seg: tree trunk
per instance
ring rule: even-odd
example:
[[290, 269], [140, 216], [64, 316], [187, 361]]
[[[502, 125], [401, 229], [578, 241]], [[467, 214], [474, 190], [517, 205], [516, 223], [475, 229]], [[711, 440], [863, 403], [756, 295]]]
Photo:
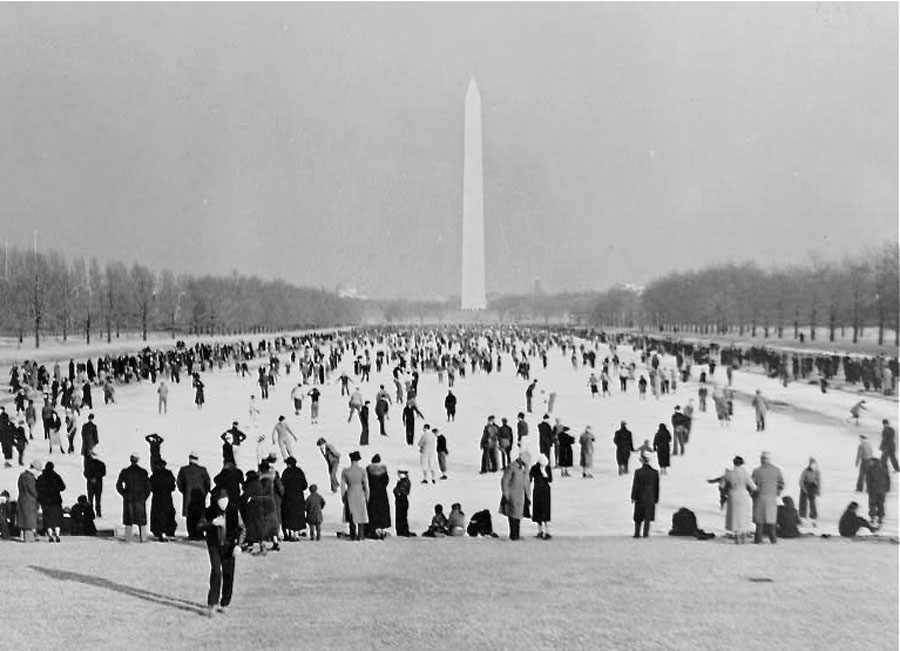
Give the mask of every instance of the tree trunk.
[[90, 345], [91, 341], [91, 319], [89, 315], [86, 320], [85, 325], [86, 344]]
[[34, 319], [34, 329], [35, 349], [38, 349], [40, 346], [40, 326], [41, 320], [39, 317]]

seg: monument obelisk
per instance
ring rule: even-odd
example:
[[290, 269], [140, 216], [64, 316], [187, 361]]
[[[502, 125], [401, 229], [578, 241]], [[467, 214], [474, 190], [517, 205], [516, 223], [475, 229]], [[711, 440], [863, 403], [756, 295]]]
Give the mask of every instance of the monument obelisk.
[[465, 100], [464, 166], [462, 249], [462, 266], [461, 309], [466, 310], [484, 310], [486, 305], [484, 236], [483, 183], [482, 156], [481, 99], [474, 76], [470, 81]]

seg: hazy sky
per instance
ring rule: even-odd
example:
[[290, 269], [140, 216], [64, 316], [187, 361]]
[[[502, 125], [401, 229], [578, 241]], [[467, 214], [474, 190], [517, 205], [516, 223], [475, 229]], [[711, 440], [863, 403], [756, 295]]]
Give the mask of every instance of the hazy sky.
[[471, 75], [478, 79], [483, 106], [487, 288], [489, 292], [529, 291], [536, 277], [548, 291], [602, 288], [723, 260], [755, 260], [764, 265], [804, 259], [810, 249], [831, 257], [898, 236], [898, 5], [882, 4], [359, 4], [0, 4], [0, 234], [25, 247], [36, 227], [41, 246], [199, 273], [245, 272], [328, 288], [347, 281], [372, 296], [444, 296], [459, 295], [464, 97]]

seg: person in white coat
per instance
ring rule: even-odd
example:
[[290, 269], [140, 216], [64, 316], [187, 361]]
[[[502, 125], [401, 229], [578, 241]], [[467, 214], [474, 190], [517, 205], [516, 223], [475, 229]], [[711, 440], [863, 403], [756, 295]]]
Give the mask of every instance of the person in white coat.
[[744, 467], [743, 457], [737, 456], [733, 459], [734, 468], [726, 472], [721, 481], [721, 487], [727, 491], [727, 502], [725, 528], [734, 534], [736, 544], [741, 544], [745, 542], [745, 537], [749, 535], [752, 506], [751, 494], [757, 490], [757, 486]]
[[423, 479], [421, 483], [428, 483], [430, 472], [431, 483], [436, 483], [436, 470], [437, 466], [436, 447], [436, 434], [437, 430], [432, 430], [429, 424], [425, 424], [423, 428], [423, 432], [418, 442], [418, 447], [420, 455], [420, 462], [423, 473]]

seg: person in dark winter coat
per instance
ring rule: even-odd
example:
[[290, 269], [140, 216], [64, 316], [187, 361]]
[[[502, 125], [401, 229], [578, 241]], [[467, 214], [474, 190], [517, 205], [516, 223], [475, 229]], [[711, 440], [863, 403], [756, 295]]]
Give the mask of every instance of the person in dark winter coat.
[[37, 497], [43, 513], [43, 523], [50, 542], [60, 542], [59, 536], [63, 520], [62, 493], [66, 487], [61, 477], [56, 473], [52, 462], [47, 462], [41, 474], [36, 481]]
[[457, 400], [456, 396], [453, 394], [452, 390], [448, 390], [448, 393], [444, 401], [444, 405], [447, 416], [447, 421], [454, 421], [456, 412]]
[[326, 503], [324, 499], [318, 492], [318, 488], [316, 484], [309, 485], [309, 495], [305, 502], [305, 519], [309, 527], [310, 533], [310, 540], [321, 541], [321, 536], [322, 512]]
[[635, 471], [631, 494], [631, 500], [634, 505], [634, 538], [639, 538], [643, 527], [642, 536], [648, 538], [650, 524], [655, 518], [655, 506], [659, 500], [659, 474], [650, 464], [650, 455], [644, 452], [641, 456], [642, 467]]
[[210, 490], [211, 484], [209, 475], [205, 467], [199, 465], [197, 454], [192, 452], [189, 456], [189, 463], [179, 469], [176, 482], [177, 487], [182, 496], [182, 516], [186, 517], [186, 527], [189, 540], [199, 540], [203, 538], [203, 532], [198, 529], [197, 525], [206, 507], [206, 497]]
[[868, 495], [868, 508], [870, 520], [873, 525], [877, 522], [879, 528], [883, 522], [885, 511], [884, 505], [886, 495], [890, 489], [890, 475], [886, 461], [873, 457], [869, 462], [866, 473], [866, 488]]
[[393, 492], [395, 499], [395, 512], [396, 520], [395, 531], [398, 536], [409, 537], [416, 535], [409, 531], [408, 517], [409, 495], [411, 491], [411, 483], [408, 476], [408, 471], [404, 470], [398, 470], [398, 474], [399, 478], [394, 487]]
[[237, 509], [240, 501], [241, 489], [244, 482], [244, 473], [231, 462], [226, 462], [220, 472], [213, 480], [214, 486], [224, 488], [228, 494], [229, 500], [229, 509]]
[[306, 526], [305, 513], [305, 492], [308, 486], [306, 477], [302, 469], [298, 467], [295, 457], [291, 456], [285, 460], [286, 467], [281, 477], [284, 492], [281, 505], [282, 525], [285, 532], [285, 539], [291, 541], [299, 541], [301, 533], [305, 531]]
[[660, 473], [664, 475], [667, 474], [667, 469], [670, 465], [670, 445], [672, 437], [667, 427], [664, 423], [660, 423], [659, 427], [654, 437], [653, 444], [653, 449], [657, 455], [657, 460], [660, 467]]
[[894, 472], [900, 472], [900, 467], [896, 455], [896, 434], [894, 430], [890, 425], [888, 419], [882, 421], [883, 428], [880, 449], [882, 453], [881, 457], [882, 461], [890, 461], [893, 468]]
[[389, 476], [386, 467], [381, 461], [380, 455], [376, 454], [366, 469], [369, 486], [369, 493], [367, 505], [368, 515], [368, 522], [366, 526], [366, 537], [383, 539], [387, 529], [391, 527], [391, 516], [387, 489], [389, 481]]
[[533, 486], [531, 507], [532, 511], [531, 519], [538, 525], [538, 532], [537, 537], [546, 540], [552, 539], [549, 530], [549, 524], [551, 520], [551, 484], [553, 480], [552, 471], [549, 464], [549, 460], [544, 454], [538, 456], [538, 461], [530, 470], [529, 476]]
[[858, 502], [852, 501], [841, 516], [838, 527], [840, 536], [850, 538], [855, 537], [858, 531], [862, 528], [866, 528], [872, 533], [876, 533], [878, 528], [870, 524], [866, 519], [861, 517], [856, 513], [859, 506]]
[[36, 483], [36, 478], [43, 469], [43, 464], [38, 461], [33, 461], [28, 469], [20, 474], [17, 485], [18, 491], [18, 497], [16, 507], [16, 520], [24, 542], [36, 542], [37, 519], [39, 505]]
[[117, 491], [123, 498], [123, 523], [125, 527], [125, 542], [130, 543], [132, 538], [133, 526], [137, 524], [140, 542], [146, 542], [146, 527], [147, 521], [146, 502], [151, 493], [151, 485], [147, 471], [138, 465], [139, 455], [133, 454], [130, 457], [130, 466], [122, 470], [119, 475], [116, 484]]
[[539, 453], [543, 454], [549, 458], [551, 454], [553, 441], [552, 440], [553, 436], [552, 429], [549, 419], [549, 414], [545, 414], [541, 422], [538, 426], [538, 435]]
[[206, 539], [208, 553], [211, 567], [207, 603], [209, 616], [211, 616], [214, 608], [219, 612], [224, 612], [231, 601], [233, 590], [235, 559], [240, 552], [238, 545], [241, 533], [239, 520], [236, 516], [236, 510], [228, 508], [229, 504], [228, 495], [222, 488], [213, 493], [211, 505], [205, 509], [198, 524]]
[[98, 430], [94, 421], [94, 413], [89, 413], [87, 422], [82, 426], [81, 435], [82, 445], [81, 450], [81, 454], [85, 459], [85, 464], [89, 453], [99, 442]]
[[96, 527], [94, 522], [95, 516], [94, 510], [88, 502], [87, 496], [82, 495], [77, 498], [77, 502], [70, 510], [70, 524], [72, 536], [96, 536], [97, 532]]
[[88, 504], [92, 507], [98, 518], [102, 516], [101, 501], [103, 486], [103, 479], [106, 475], [106, 466], [104, 462], [99, 459], [96, 447], [93, 447], [86, 456], [84, 460], [84, 469], [83, 474], [86, 480], [86, 488]]
[[618, 475], [624, 475], [628, 473], [628, 467], [631, 453], [634, 452], [632, 433], [627, 428], [625, 421], [621, 421], [621, 426], [615, 433], [613, 441], [616, 447], [616, 460], [618, 468]]
[[164, 438], [155, 433], [151, 433], [145, 437], [145, 441], [149, 444], [150, 450], [150, 469], [151, 473], [154, 472], [157, 465], [162, 460], [161, 453], [161, 445], [164, 441]]
[[254, 471], [248, 471], [245, 478], [241, 500], [241, 513], [246, 529], [245, 543], [249, 545], [258, 544], [258, 549], [254, 551], [255, 555], [268, 553], [263, 543], [277, 536], [278, 524], [274, 514], [275, 510], [274, 499], [264, 492], [258, 473]]
[[575, 438], [571, 435], [569, 427], [564, 426], [558, 435], [559, 468], [561, 469], [561, 475], [566, 477], [570, 476], [570, 469], [574, 464], [573, 446], [575, 442]]
[[160, 458], [156, 460], [150, 480], [152, 495], [151, 502], [150, 531], [161, 542], [167, 542], [170, 536], [174, 536], [177, 525], [175, 517], [175, 508], [173, 503], [172, 494], [176, 488], [175, 478], [171, 471], [167, 469], [165, 460]]

